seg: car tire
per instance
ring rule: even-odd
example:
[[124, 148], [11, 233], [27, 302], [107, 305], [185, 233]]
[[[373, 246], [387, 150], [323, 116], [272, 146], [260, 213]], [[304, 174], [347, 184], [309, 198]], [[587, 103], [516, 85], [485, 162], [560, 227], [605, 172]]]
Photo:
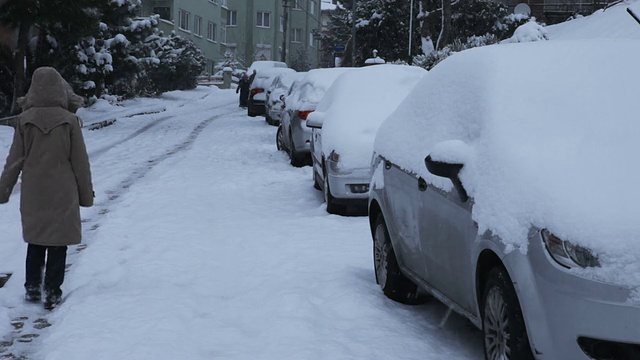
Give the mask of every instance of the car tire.
[[375, 221], [375, 225], [373, 235], [373, 245], [374, 267], [376, 281], [380, 286], [385, 295], [392, 300], [405, 304], [411, 305], [424, 303], [428, 297], [421, 294], [416, 284], [406, 277], [400, 270], [390, 238], [386, 223], [382, 214], [378, 214]]
[[534, 358], [527, 334], [524, 320], [514, 287], [504, 267], [495, 267], [490, 271], [485, 283], [482, 300], [482, 329], [484, 341], [485, 359], [506, 359], [533, 360]]
[[335, 203], [335, 198], [332, 196], [328, 179], [328, 175], [325, 169], [323, 180], [323, 187], [324, 197], [326, 205], [326, 209], [328, 213], [333, 214], [341, 215], [344, 211], [344, 207]]
[[[313, 170], [314, 189], [318, 190], [322, 190], [322, 189], [318, 181], [318, 178], [319, 176], [315, 170]], [[313, 168], [313, 163], [312, 166]]]
[[284, 135], [283, 130], [281, 126], [279, 126], [277, 130], [276, 137], [276, 142], [277, 150], [280, 151], [285, 151], [286, 149], [286, 147], [284, 143]]
[[295, 167], [302, 167], [303, 165], [300, 155], [295, 151], [295, 148], [293, 140], [291, 133], [290, 134], [289, 140], [290, 140], [288, 151], [289, 149], [290, 163], [291, 165]]
[[270, 125], [275, 125], [272, 119], [267, 112], [265, 115], [265, 121]]
[[247, 104], [247, 115], [250, 117], [255, 117], [257, 114], [252, 110], [253, 106], [252, 105], [252, 101], [248, 101]]

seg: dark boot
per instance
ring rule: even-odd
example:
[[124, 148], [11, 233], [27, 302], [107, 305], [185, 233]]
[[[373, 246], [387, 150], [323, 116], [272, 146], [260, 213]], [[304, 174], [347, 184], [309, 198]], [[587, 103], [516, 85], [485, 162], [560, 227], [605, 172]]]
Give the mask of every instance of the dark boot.
[[66, 246], [51, 246], [47, 248], [47, 259], [44, 285], [45, 293], [45, 299], [44, 308], [50, 310], [57, 306], [60, 303], [62, 294], [61, 287], [64, 280], [67, 248]]
[[42, 297], [41, 288], [39, 287], [25, 286], [26, 291], [25, 296], [25, 300], [31, 302], [38, 302], [40, 301]]
[[62, 295], [61, 291], [56, 291], [48, 292], [47, 290], [44, 305], [44, 309], [49, 310], [51, 310], [55, 308], [61, 301], [61, 295]]

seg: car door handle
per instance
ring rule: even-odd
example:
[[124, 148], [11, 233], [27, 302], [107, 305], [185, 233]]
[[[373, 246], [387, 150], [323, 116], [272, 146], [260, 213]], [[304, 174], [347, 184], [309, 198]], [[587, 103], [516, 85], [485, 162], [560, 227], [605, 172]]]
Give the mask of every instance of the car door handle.
[[421, 176], [418, 180], [418, 187], [420, 191], [424, 191], [427, 190], [427, 186], [428, 187], [426, 182]]

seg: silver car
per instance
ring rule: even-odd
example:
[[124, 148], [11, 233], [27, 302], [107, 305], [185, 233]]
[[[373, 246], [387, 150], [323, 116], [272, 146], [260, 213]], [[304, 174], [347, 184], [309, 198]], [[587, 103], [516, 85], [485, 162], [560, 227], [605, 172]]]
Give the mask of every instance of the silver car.
[[284, 100], [294, 82], [306, 74], [303, 72], [294, 72], [292, 73], [288, 73], [280, 74], [274, 78], [272, 82], [268, 87], [266, 92], [265, 115], [266, 121], [268, 124], [277, 126], [280, 122], [285, 108]]
[[[640, 148], [636, 137], [640, 127], [632, 89], [640, 82], [640, 74], [622, 72], [616, 68], [640, 62], [637, 41], [572, 41], [490, 46], [461, 52], [437, 65], [381, 126], [375, 140], [369, 208], [376, 280], [387, 297], [405, 303], [420, 303], [428, 293], [468, 319], [483, 332], [486, 359], [619, 360], [640, 359], [640, 224], [640, 197], [634, 189], [640, 181], [635, 165]], [[614, 52], [619, 57], [616, 66], [594, 67]], [[578, 63], [590, 69], [589, 76], [575, 70]]]
[[313, 112], [327, 90], [339, 75], [347, 71], [350, 68], [330, 68], [326, 69], [315, 69], [308, 72], [300, 79], [295, 81], [285, 99], [285, 110], [282, 116], [281, 121], [276, 134], [276, 145], [279, 150], [287, 151], [290, 157], [291, 164], [294, 166], [301, 166], [310, 164], [310, 155], [311, 129], [306, 126], [306, 120], [309, 114]]

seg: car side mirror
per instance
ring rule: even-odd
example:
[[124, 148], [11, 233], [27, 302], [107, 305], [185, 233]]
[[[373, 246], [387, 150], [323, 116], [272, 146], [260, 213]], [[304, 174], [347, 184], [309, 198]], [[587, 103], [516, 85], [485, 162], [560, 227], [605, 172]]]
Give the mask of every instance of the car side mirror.
[[319, 119], [319, 116], [310, 116], [307, 118], [306, 125], [307, 127], [317, 129], [321, 129], [323, 125], [323, 123], [322, 119]]
[[429, 172], [437, 176], [448, 178], [452, 181], [454, 187], [458, 193], [462, 202], [466, 202], [468, 199], [468, 195], [461, 182], [458, 175], [464, 164], [450, 163], [432, 160], [431, 154], [425, 158], [425, 164]]
[[280, 94], [279, 100], [284, 102], [285, 100], [285, 96], [283, 93], [281, 96]]

